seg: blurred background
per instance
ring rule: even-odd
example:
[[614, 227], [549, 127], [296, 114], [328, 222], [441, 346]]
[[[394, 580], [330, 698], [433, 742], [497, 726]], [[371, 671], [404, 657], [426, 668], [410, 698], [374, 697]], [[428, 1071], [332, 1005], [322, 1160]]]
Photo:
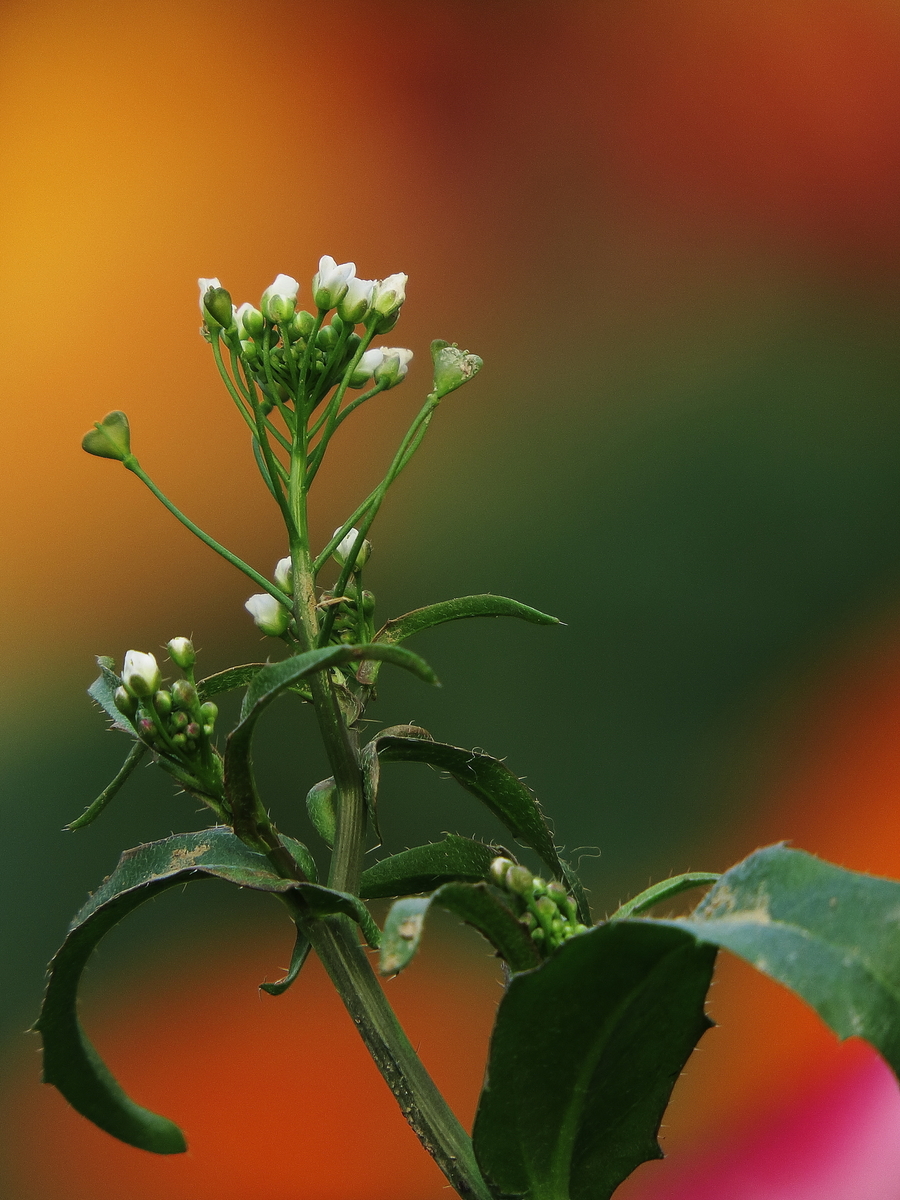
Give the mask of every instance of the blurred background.
[[[445, 401], [423, 448], [378, 517], [368, 578], [384, 618], [453, 595], [492, 590], [559, 615], [564, 629], [491, 622], [444, 626], [417, 641], [445, 684], [438, 693], [384, 671], [377, 721], [419, 721], [440, 738], [503, 756], [540, 796], [561, 842], [580, 856], [598, 914], [672, 871], [724, 868], [759, 845], [784, 838], [853, 869], [900, 876], [900, 10], [890, 0], [454, 0], [357, 3], [76, 0], [6, 0], [0, 12], [0, 392], [3, 396], [3, 810], [0, 1182], [8, 1200], [236, 1200], [277, 1190], [295, 1200], [430, 1200], [446, 1194], [314, 966], [280, 999], [256, 991], [286, 965], [292, 938], [277, 905], [215, 884], [165, 896], [110, 935], [87, 974], [82, 1009], [87, 1028], [130, 1093], [187, 1128], [189, 1154], [157, 1160], [97, 1132], [40, 1083], [36, 1040], [21, 1033], [36, 1017], [44, 966], [88, 892], [111, 871], [122, 848], [206, 823], [158, 770], [142, 769], [95, 827], [60, 833], [112, 776], [126, 750], [83, 693], [97, 672], [92, 658], [193, 635], [205, 672], [269, 654], [243, 609], [246, 581], [187, 535], [119, 466], [80, 453], [81, 433], [112, 407], [127, 410], [140, 463], [203, 527], [267, 574], [286, 549], [239, 423], [198, 332], [196, 277], [218, 275], [237, 301], [257, 298], [279, 270], [308, 282], [322, 253], [355, 261], [363, 277], [409, 272], [408, 303], [393, 339], [417, 353], [407, 381], [344, 426], [314, 514], [321, 542], [373, 486], [429, 384], [428, 341], [442, 336], [484, 356], [479, 381]], [[662, 1131], [666, 1162], [644, 1165], [618, 1193], [628, 1200], [894, 1200], [899, 1169], [900, 1096], [886, 1069], [862, 1045], [837, 1043], [810, 1012], [777, 986], [723, 956], [709, 1005], [718, 1025], [691, 1060]], [[482, 942], [448, 921], [433, 930], [421, 961], [389, 986], [411, 1034], [465, 1121], [473, 1114], [500, 984]], [[455, 831], [489, 837], [498, 831], [475, 801], [423, 767], [385, 771], [382, 814], [389, 850]], [[260, 777], [279, 824], [313, 843], [301, 799], [324, 771], [307, 711], [286, 701], [260, 733]]]

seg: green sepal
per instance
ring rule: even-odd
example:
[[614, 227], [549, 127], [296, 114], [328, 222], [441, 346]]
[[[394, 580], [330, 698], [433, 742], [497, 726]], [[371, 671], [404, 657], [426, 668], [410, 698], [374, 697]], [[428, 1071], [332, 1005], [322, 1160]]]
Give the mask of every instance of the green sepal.
[[449, 833], [442, 841], [409, 849], [384, 859], [363, 871], [360, 883], [360, 896], [365, 899], [404, 896], [420, 892], [429, 892], [451, 881], [479, 881], [487, 878], [491, 861], [501, 855], [509, 855], [504, 848]]
[[574, 871], [559, 855], [549, 826], [534, 795], [504, 763], [480, 751], [466, 749], [417, 737], [405, 737], [382, 734], [377, 737], [379, 756], [385, 761], [411, 761], [422, 762], [447, 772], [462, 786], [480, 799], [504, 824], [514, 837], [535, 851], [556, 876], [563, 879], [577, 901], [580, 920], [586, 925], [592, 922], [584, 889]]
[[689, 917], [665, 922], [713, 945], [726, 948], [788, 987], [810, 1004], [841, 1039], [857, 1035], [873, 1044], [900, 1078], [900, 883], [847, 870], [781, 844], [759, 850], [725, 873]]
[[336, 839], [337, 825], [336, 797], [337, 791], [333, 776], [314, 785], [309, 791], [306, 798], [307, 811], [314, 828], [329, 848], [333, 848]]
[[137, 737], [137, 730], [127, 716], [117, 708], [114, 698], [115, 691], [121, 684], [121, 679], [114, 670], [115, 662], [110, 656], [98, 656], [96, 660], [102, 673], [88, 689], [88, 695], [111, 717], [113, 728]]
[[500, 1194], [553, 1200], [606, 1200], [640, 1163], [663, 1156], [655, 1136], [674, 1084], [698, 1039], [711, 1024], [703, 1009], [717, 951], [681, 930], [646, 921], [619, 921], [602, 925], [565, 942], [538, 969], [514, 975], [501, 1002], [492, 1038], [486, 1077], [475, 1120], [473, 1139], [479, 1166]]
[[620, 906], [608, 919], [616, 920], [639, 915], [660, 904], [686, 891], [716, 883], [721, 877], [719, 873], [697, 872], [688, 872], [669, 878], [651, 886]]
[[[377, 644], [396, 644], [417, 633], [449, 621], [478, 617], [490, 617], [509, 616], [544, 625], [557, 625], [562, 623], [556, 618], [509, 598], [487, 594], [480, 594], [458, 598], [426, 606], [389, 621], [374, 635], [373, 642]], [[380, 663], [370, 659], [362, 663], [356, 675], [360, 682], [370, 686], [376, 682]]]
[[429, 897], [410, 897], [396, 901], [389, 911], [383, 932], [379, 968], [381, 974], [394, 975], [408, 965], [418, 948], [427, 911], [434, 904], [451, 912], [475, 928], [491, 943], [513, 972], [527, 971], [540, 964], [540, 955], [528, 932], [515, 915], [484, 882], [478, 883], [451, 882], [444, 885]]
[[140, 762], [147, 750], [146, 743], [135, 740], [120, 770], [109, 784], [78, 818], [63, 827], [68, 831], [76, 831], [89, 825], [99, 816], [125, 783]]
[[264, 982], [259, 985], [260, 989], [270, 995], [275, 996], [283, 994], [294, 982], [298, 976], [310, 953], [311, 945], [306, 936], [298, 928], [288, 972], [282, 979], [272, 982]]
[[[170, 888], [198, 879], [219, 878], [240, 886], [278, 893], [294, 887], [294, 881], [279, 877], [265, 857], [250, 850], [226, 828], [214, 828], [193, 833], [177, 835], [124, 852], [116, 868], [73, 919], [65, 941], [50, 964], [46, 991], [35, 1029], [41, 1033], [44, 1051], [43, 1081], [55, 1085], [74, 1108], [111, 1135], [131, 1145], [159, 1154], [179, 1153], [185, 1149], [184, 1136], [175, 1124], [134, 1104], [119, 1087], [81, 1028], [76, 1011], [78, 983], [86, 962], [100, 939], [129, 912]], [[307, 850], [299, 843], [285, 839], [303, 869], [314, 866]]]

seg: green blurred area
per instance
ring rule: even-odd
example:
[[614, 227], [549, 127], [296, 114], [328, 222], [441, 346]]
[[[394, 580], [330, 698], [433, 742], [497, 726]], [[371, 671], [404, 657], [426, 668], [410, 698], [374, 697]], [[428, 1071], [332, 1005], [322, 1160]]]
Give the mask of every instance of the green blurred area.
[[[800, 703], [833, 654], [897, 609], [900, 572], [900, 364], [894, 299], [800, 286], [743, 310], [738, 296], [729, 315], [619, 343], [577, 343], [559, 368], [545, 358], [548, 341], [494, 357], [478, 381], [442, 409], [416, 464], [403, 477], [374, 531], [376, 550], [367, 576], [384, 618], [448, 596], [488, 591], [510, 595], [561, 617], [566, 627], [547, 630], [511, 621], [467, 622], [429, 632], [414, 644], [443, 679], [439, 692], [386, 668], [371, 727], [415, 720], [439, 738], [499, 755], [537, 792], [563, 846], [586, 848], [582, 862], [598, 912], [671, 870], [724, 867], [719, 847], [757, 801], [786, 724], [766, 717]], [[81, 692], [92, 676], [63, 659], [57, 679], [23, 682], [20, 701], [6, 709], [3, 805], [6, 833], [1, 956], [8, 968], [0, 1006], [0, 1029], [12, 1036], [35, 1016], [44, 964], [89, 890], [111, 871], [121, 848], [207, 823], [161, 772], [143, 767], [96, 825], [75, 835], [59, 832], [112, 776], [127, 748]], [[501, 830], [474, 798], [422, 766], [385, 767], [381, 806], [387, 850], [416, 844], [449, 831], [502, 838]], [[262, 790], [283, 829], [317, 846], [302, 806], [307, 788], [327, 773], [309, 712], [289, 698], [262, 723], [257, 755]], [[202, 634], [205, 670], [257, 657], [261, 648], [242, 611], [221, 611], [204, 591], [202, 548], [198, 547], [199, 574], [156, 605], [152, 625], [136, 612], [133, 644], [145, 648], [193, 628]], [[117, 954], [142, 955], [179, 935], [179, 905], [170, 899], [119, 941]], [[209, 886], [184, 903], [185, 923], [224, 920], [248, 898]], [[109, 650], [99, 629], [88, 632], [101, 653]]]

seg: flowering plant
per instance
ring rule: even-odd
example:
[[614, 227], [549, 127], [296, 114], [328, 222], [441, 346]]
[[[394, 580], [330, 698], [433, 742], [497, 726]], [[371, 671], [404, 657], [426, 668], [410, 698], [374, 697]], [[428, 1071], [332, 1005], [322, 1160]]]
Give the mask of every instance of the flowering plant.
[[[262, 986], [276, 996], [295, 983], [310, 952], [319, 956], [405, 1116], [460, 1197], [605, 1200], [640, 1163], [660, 1155], [656, 1134], [675, 1080], [709, 1022], [704, 1008], [717, 950], [724, 946], [801, 994], [840, 1036], [864, 1036], [900, 1071], [900, 883], [855, 874], [779, 844], [756, 852], [722, 876], [692, 871], [661, 881], [596, 922], [578, 874], [558, 849], [550, 826], [531, 791], [497, 757], [439, 742], [417, 725], [391, 725], [361, 745], [361, 730], [383, 664], [400, 667], [429, 685], [437, 682], [429, 665], [402, 643], [425, 629], [462, 618], [509, 616], [545, 626], [557, 619], [504, 596], [476, 595], [436, 603], [375, 626], [375, 599], [362, 578], [373, 547], [367, 537], [389, 489], [414, 456], [442, 399], [473, 378], [482, 360], [442, 340], [432, 343], [433, 385], [381, 481], [317, 550], [309, 536], [309, 495], [336, 430], [356, 409], [407, 378], [412, 351], [371, 344], [394, 328], [406, 298], [406, 274], [359, 280], [354, 266], [324, 255], [312, 283], [313, 312], [297, 308], [302, 285], [283, 273], [263, 292], [259, 306], [235, 304], [217, 279], [200, 279], [201, 326], [228, 394], [251, 433], [255, 463], [283, 523], [288, 551], [269, 578], [206, 534], [160, 491], [133, 454], [125, 413], [108, 413], [83, 438], [86, 452], [123, 463], [193, 533], [261, 589], [246, 601], [247, 612], [281, 657], [196, 677], [197, 655], [185, 636], [168, 641], [168, 659], [179, 675], [167, 686], [155, 655], [131, 649], [120, 670], [106, 657], [90, 693], [130, 744], [117, 777], [69, 828], [82, 829], [99, 816], [146, 754], [211, 811], [212, 825], [129, 850], [75, 918], [52, 964], [38, 1027], [44, 1041], [44, 1077], [93, 1123], [131, 1145], [162, 1155], [185, 1150], [185, 1136], [172, 1122], [138, 1106], [118, 1087], [77, 1022], [76, 995], [81, 971], [100, 938], [131, 910], [168, 888], [208, 876], [269, 893], [286, 909], [295, 928], [294, 952], [285, 978]], [[492, 1038], [487, 1073], [471, 1139], [453, 1115], [406, 1037], [376, 977], [366, 948], [378, 955], [378, 971], [391, 976], [411, 964], [433, 904], [455, 914], [487, 938], [504, 965], [507, 984]], [[426, 763], [445, 772], [484, 803], [507, 829], [512, 849], [456, 834], [362, 865], [367, 843], [377, 842], [380, 765], [386, 761]], [[257, 790], [251, 751], [261, 713], [288, 692], [312, 706], [332, 774], [309, 789], [307, 807], [312, 827], [331, 853], [324, 883], [306, 844], [276, 828]], [[648, 916], [657, 905], [698, 886], [710, 890], [690, 915], [672, 919]], [[240, 717], [223, 741], [217, 737], [217, 695], [242, 692]], [[381, 929], [366, 902], [393, 900]], [[333, 561], [337, 580], [326, 588], [319, 577]]]

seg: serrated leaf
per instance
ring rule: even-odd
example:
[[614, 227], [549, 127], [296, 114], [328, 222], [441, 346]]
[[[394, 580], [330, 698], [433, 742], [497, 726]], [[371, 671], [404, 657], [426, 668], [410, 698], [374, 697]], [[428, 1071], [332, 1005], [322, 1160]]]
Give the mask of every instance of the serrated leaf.
[[412, 897], [399, 900], [389, 910], [383, 933], [379, 969], [383, 975], [395, 975], [410, 962], [418, 948], [427, 911], [433, 904], [444, 908], [475, 928], [486, 938], [514, 972], [530, 970], [540, 964], [540, 955], [528, 932], [511, 911], [484, 882], [476, 883], [451, 882], [443, 885], [430, 897]]
[[273, 996], [281, 995], [294, 983], [308, 956], [311, 949], [311, 945], [308, 939], [302, 931], [298, 928], [288, 973], [281, 979], [273, 982], [264, 982], [259, 985], [260, 989]]
[[236, 829], [242, 830], [245, 822], [252, 828], [254, 810], [258, 802], [252, 768], [250, 750], [255, 725], [264, 710], [282, 693], [317, 672], [351, 661], [374, 657], [404, 667], [426, 682], [437, 684], [436, 676], [423, 659], [400, 647], [364, 645], [321, 648], [266, 666], [253, 677], [244, 696], [239, 723], [228, 736], [225, 754], [225, 788]]
[[655, 1137], [674, 1083], [700, 1036], [711, 1023], [703, 1012], [715, 957], [714, 947], [700, 944], [685, 931], [645, 920], [607, 923], [567, 941], [538, 969], [514, 975], [500, 1005], [492, 1038], [485, 1086], [479, 1102], [473, 1136], [478, 1165], [501, 1193], [535, 1200], [606, 1200], [639, 1163], [663, 1156]]
[[97, 661], [101, 671], [100, 675], [88, 689], [88, 694], [110, 717], [114, 728], [137, 738], [137, 731], [129, 718], [119, 711], [115, 703], [114, 696], [115, 691], [121, 684], [121, 680], [114, 670], [114, 660], [106, 656], [98, 656]]
[[[178, 835], [124, 852], [113, 874], [96, 891], [72, 921], [66, 939], [49, 966], [46, 993], [35, 1029], [41, 1033], [44, 1050], [44, 1081], [55, 1085], [74, 1108], [107, 1132], [129, 1144], [161, 1155], [185, 1150], [184, 1136], [175, 1124], [134, 1104], [117, 1084], [79, 1025], [76, 1008], [78, 982], [89, 956], [104, 934], [136, 907], [170, 888], [196, 879], [217, 878], [258, 890], [281, 892], [295, 886], [293, 881], [278, 877], [265, 857], [250, 850], [226, 828], [216, 828], [193, 833]], [[288, 846], [302, 864], [309, 856], [304, 846], [291, 840]]]
[[725, 873], [690, 916], [668, 922], [713, 945], [727, 948], [800, 995], [842, 1039], [852, 1036], [862, 1037], [876, 1047], [896, 1074], [900, 1077], [900, 883], [851, 871], [778, 844], [758, 851]]
[[93, 802], [89, 805], [81, 816], [64, 826], [67, 831], [76, 831], [89, 825], [98, 817], [118, 792], [133, 772], [143, 757], [147, 750], [145, 743], [135, 740], [121, 768], [114, 778]]
[[[533, 623], [547, 625], [562, 624], [558, 619], [509, 598], [486, 594], [458, 598], [423, 607], [389, 621], [374, 635], [373, 642], [377, 643], [396, 644], [417, 633], [449, 621], [479, 617], [511, 616]], [[379, 664], [372, 660], [366, 660], [359, 669], [357, 677], [362, 684], [373, 685], [377, 679]]]
[[413, 848], [385, 858], [363, 872], [360, 883], [360, 896], [365, 899], [402, 896], [420, 892], [429, 892], [450, 881], [478, 881], [487, 877], [491, 861], [496, 857], [507, 853], [503, 848], [450, 833], [442, 841]]
[[556, 876], [564, 880], [575, 897], [582, 922], [589, 925], [591, 917], [583, 887], [572, 869], [561, 858], [556, 848], [550, 828], [533, 793], [503, 762], [484, 753], [420, 738], [395, 736], [382, 733], [377, 738], [379, 756], [385, 761], [411, 761], [422, 762], [447, 772], [462, 786], [482, 800], [518, 840], [534, 850]]

